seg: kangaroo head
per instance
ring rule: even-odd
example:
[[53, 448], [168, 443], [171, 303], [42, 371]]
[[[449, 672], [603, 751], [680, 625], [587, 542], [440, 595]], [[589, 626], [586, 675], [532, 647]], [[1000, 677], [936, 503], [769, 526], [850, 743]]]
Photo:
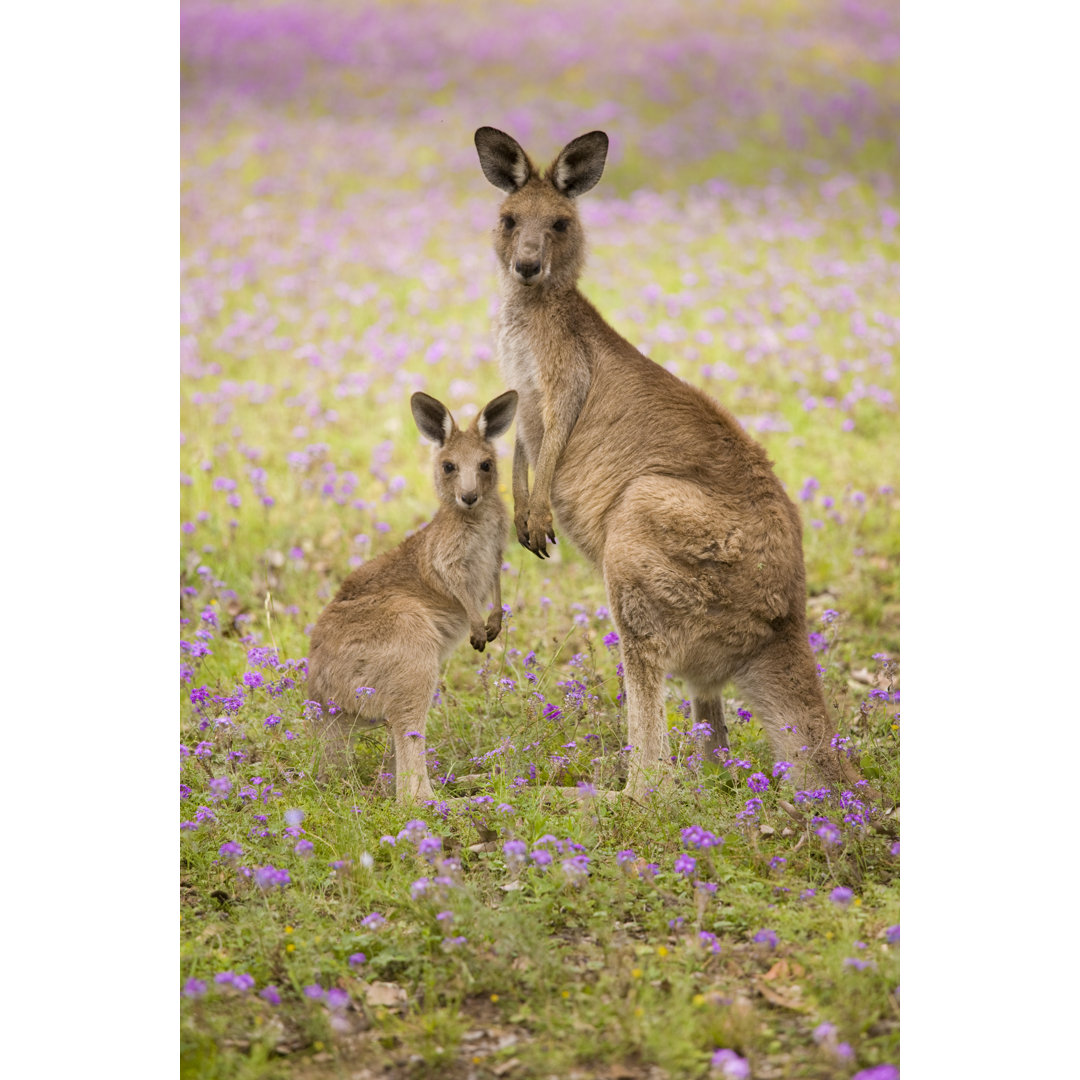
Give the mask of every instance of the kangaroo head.
[[492, 127], [480, 127], [474, 138], [484, 176], [507, 195], [500, 209], [500, 220], [494, 231], [494, 243], [500, 266], [512, 283], [529, 288], [564, 288], [574, 286], [584, 265], [585, 239], [574, 199], [593, 188], [602, 175], [608, 148], [608, 135], [598, 130], [578, 137], [565, 146], [548, 169], [541, 174], [514, 138]]
[[497, 492], [497, 475], [496, 456], [491, 442], [508, 429], [515, 415], [518, 397], [517, 391], [511, 390], [492, 400], [479, 413], [471, 426], [465, 430], [459, 429], [448, 409], [436, 399], [421, 392], [413, 393], [411, 400], [411, 409], [420, 433], [435, 443], [434, 466], [435, 487], [441, 503], [468, 512], [476, 509], [488, 493]]

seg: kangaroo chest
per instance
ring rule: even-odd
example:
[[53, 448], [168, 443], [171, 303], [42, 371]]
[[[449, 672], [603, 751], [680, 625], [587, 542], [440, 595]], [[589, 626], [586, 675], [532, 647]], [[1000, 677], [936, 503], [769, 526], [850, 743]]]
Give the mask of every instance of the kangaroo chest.
[[506, 388], [517, 390], [519, 397], [516, 419], [518, 435], [524, 446], [529, 463], [535, 466], [544, 432], [543, 422], [546, 382], [538, 360], [538, 353], [533, 333], [527, 325], [503, 319], [496, 330], [499, 364]]

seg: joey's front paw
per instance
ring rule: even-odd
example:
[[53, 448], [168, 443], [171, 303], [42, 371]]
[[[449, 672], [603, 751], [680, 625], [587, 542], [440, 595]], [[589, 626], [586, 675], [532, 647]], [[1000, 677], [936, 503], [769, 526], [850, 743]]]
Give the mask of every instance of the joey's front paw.
[[501, 609], [493, 612], [489, 617], [486, 624], [486, 640], [489, 642], [494, 641], [498, 636], [501, 630], [502, 614]]
[[486, 628], [483, 623], [478, 623], [471, 628], [470, 633], [470, 643], [475, 650], [482, 653], [485, 649], [487, 641], [492, 639], [488, 637]]

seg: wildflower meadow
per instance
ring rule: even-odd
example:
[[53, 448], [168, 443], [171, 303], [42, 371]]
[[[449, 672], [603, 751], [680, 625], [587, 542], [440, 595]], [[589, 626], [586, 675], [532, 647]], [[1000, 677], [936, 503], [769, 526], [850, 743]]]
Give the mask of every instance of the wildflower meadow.
[[[895, 0], [660, 0], [520, 2], [181, 0], [181, 19], [180, 904], [181, 1075], [193, 1078], [720, 1078], [882, 1080], [899, 1076], [900, 953], [899, 270], [899, 7]], [[383, 728], [360, 731], [348, 773], [325, 772], [304, 682], [310, 629], [346, 574], [422, 526], [435, 511], [429, 449], [410, 417], [409, 396], [420, 389], [444, 401], [461, 423], [504, 389], [493, 352], [495, 193], [478, 165], [472, 133], [483, 124], [503, 129], [546, 162], [572, 137], [601, 128], [612, 142], [602, 181], [579, 202], [590, 251], [581, 287], [612, 326], [658, 363], [718, 399], [764, 447], [803, 518], [810, 638], [842, 747], [875, 790], [796, 790], [744, 701], [725, 700], [731, 752], [708, 761], [682, 685], [666, 684], [674, 781], [639, 802], [619, 797], [627, 759], [619, 644], [600, 578], [562, 537], [542, 562], [508, 536], [502, 579], [503, 632], [481, 655], [463, 643], [446, 663], [427, 721], [427, 757], [435, 801], [395, 803]], [[503, 497], [510, 506], [510, 438], [498, 448]]]

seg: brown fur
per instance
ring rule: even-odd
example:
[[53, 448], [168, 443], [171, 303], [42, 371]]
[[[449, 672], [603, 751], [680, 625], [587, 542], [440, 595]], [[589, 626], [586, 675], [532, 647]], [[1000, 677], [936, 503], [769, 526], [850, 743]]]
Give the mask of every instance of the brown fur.
[[603, 574], [623, 654], [631, 761], [628, 791], [640, 796], [652, 774], [664, 768], [670, 751], [663, 707], [663, 674], [671, 671], [689, 683], [695, 719], [713, 727], [712, 749], [727, 745], [720, 690], [731, 679], [750, 702], [778, 759], [793, 762], [791, 779], [802, 787], [816, 780], [847, 787], [859, 780], [858, 771], [830, 744], [833, 732], [807, 636], [801, 520], [763, 451], [721, 405], [647, 358], [609, 326], [577, 288], [586, 250], [575, 198], [595, 185], [603, 170], [608, 137], [597, 131], [571, 141], [542, 175], [513, 138], [492, 128], [480, 128], [475, 140], [484, 174], [506, 194], [494, 234], [502, 298], [496, 329], [499, 360], [505, 381], [519, 392], [513, 479], [514, 522], [519, 542], [542, 558], [554, 536], [552, 518]]
[[[432, 521], [393, 549], [354, 571], [321, 614], [311, 635], [307, 696], [323, 706], [321, 730], [330, 760], [340, 763], [345, 759], [350, 732], [361, 721], [387, 720], [392, 736], [398, 801], [434, 798], [426, 767], [424, 736], [427, 712], [435, 692], [441, 663], [466, 636], [478, 652], [498, 636], [502, 620], [500, 574], [509, 518], [499, 495], [494, 439], [509, 428], [516, 408], [517, 394], [512, 390], [488, 403], [468, 430], [459, 429], [443, 405], [426, 394], [413, 394], [412, 411], [422, 433], [435, 442], [434, 475], [440, 506]], [[493, 596], [495, 608], [485, 621], [482, 607]], [[356, 696], [358, 687], [373, 687], [375, 694]], [[330, 716], [331, 700], [340, 711]]]

